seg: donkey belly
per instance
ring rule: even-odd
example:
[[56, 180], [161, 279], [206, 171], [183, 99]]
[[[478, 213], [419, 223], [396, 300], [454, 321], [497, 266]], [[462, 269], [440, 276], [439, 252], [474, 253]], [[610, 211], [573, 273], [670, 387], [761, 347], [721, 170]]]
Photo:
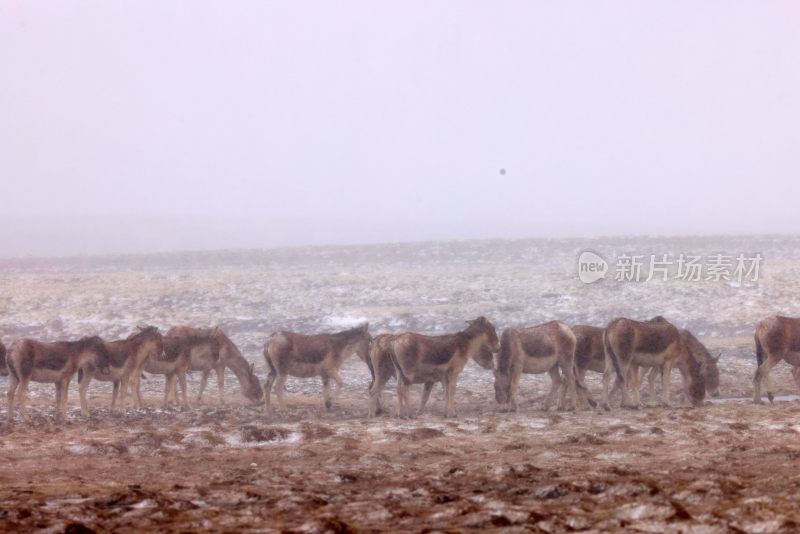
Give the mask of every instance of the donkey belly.
[[111, 367], [109, 373], [102, 373], [98, 371], [94, 374], [93, 379], [101, 381], [111, 381], [120, 380], [124, 374], [126, 367]]
[[287, 374], [294, 377], [303, 378], [309, 378], [324, 375], [324, 366], [319, 364], [293, 363], [290, 367]]
[[62, 370], [39, 369], [35, 368], [32, 373], [30, 380], [37, 382], [54, 383], [63, 379], [69, 373]]
[[409, 380], [413, 383], [420, 383], [441, 381], [448, 371], [452, 370], [456, 366], [456, 362], [451, 361], [447, 363], [438, 365], [428, 364], [420, 364], [412, 371], [411, 369], [409, 373], [404, 373]]
[[539, 357], [526, 357], [523, 366], [523, 373], [532, 374], [537, 374], [544, 373], [548, 371], [557, 364], [558, 360], [556, 356], [552, 355], [553, 356]]
[[149, 359], [146, 363], [144, 369], [147, 372], [153, 374], [168, 374], [174, 372], [176, 366], [175, 362], [160, 361], [156, 361]]
[[654, 354], [650, 353], [635, 353], [634, 356], [633, 361], [640, 366], [651, 367], [659, 367], [663, 365], [667, 358], [667, 354], [663, 353]]
[[210, 370], [214, 368], [216, 363], [213, 359], [201, 356], [199, 357], [192, 356], [189, 361], [188, 370], [193, 371], [205, 371]]

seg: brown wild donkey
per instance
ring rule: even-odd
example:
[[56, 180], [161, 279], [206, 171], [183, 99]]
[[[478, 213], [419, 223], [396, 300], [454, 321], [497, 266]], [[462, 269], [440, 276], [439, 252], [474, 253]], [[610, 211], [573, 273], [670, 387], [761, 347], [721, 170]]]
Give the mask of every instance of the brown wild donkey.
[[55, 405], [57, 418], [66, 419], [66, 411], [69, 381], [79, 368], [90, 362], [102, 370], [109, 371], [109, 356], [103, 340], [97, 336], [83, 338], [77, 341], [67, 341], [48, 343], [27, 339], [21, 339], [14, 343], [7, 358], [10, 377], [8, 393], [8, 425], [13, 421], [15, 396], [23, 418], [29, 422], [25, 401], [29, 381], [56, 383], [56, 398]]
[[[700, 364], [700, 370], [705, 386], [706, 391], [711, 397], [719, 397], [719, 371], [718, 362], [721, 357], [720, 353], [714, 358], [705, 345], [701, 342], [687, 329], [681, 329], [679, 332], [691, 358]], [[652, 367], [648, 375], [648, 381], [651, 399], [655, 397], [655, 378], [660, 371], [660, 367]]]
[[236, 346], [220, 328], [204, 329], [199, 329], [186, 326], [175, 326], [167, 332], [166, 337], [187, 338], [209, 336], [208, 341], [195, 344], [189, 351], [188, 371], [202, 371], [201, 381], [196, 403], [201, 402], [203, 392], [206, 386], [208, 378], [213, 369], [216, 373], [220, 402], [224, 405], [224, 383], [225, 367], [230, 368], [239, 382], [244, 397], [253, 402], [260, 402], [263, 396], [263, 392], [260, 381], [254, 373], [252, 364], [247, 361]]
[[445, 417], [455, 416], [454, 400], [457, 377], [471, 356], [484, 369], [491, 369], [493, 355], [500, 347], [495, 328], [489, 320], [482, 316], [468, 322], [468, 328], [455, 334], [435, 336], [429, 336], [413, 333], [400, 334], [388, 340], [389, 353], [395, 368], [400, 416], [411, 416], [408, 394], [409, 385], [416, 383], [424, 383], [424, 388], [417, 416], [422, 413], [430, 395], [434, 382], [441, 382], [445, 392]]
[[188, 408], [186, 381], [186, 375], [189, 364], [190, 354], [194, 347], [211, 342], [216, 343], [210, 333], [204, 331], [203, 333], [184, 337], [164, 336], [162, 342], [164, 352], [157, 356], [151, 355], [145, 360], [144, 371], [153, 374], [162, 374], [166, 376], [164, 400], [164, 406], [168, 405], [171, 391], [175, 393], [175, 401], [178, 402], [175, 381], [177, 380], [181, 387], [181, 407]]
[[118, 394], [122, 410], [125, 410], [129, 384], [132, 380], [132, 392], [136, 408], [142, 408], [142, 402], [140, 394], [139, 381], [147, 359], [151, 357], [158, 358], [163, 352], [162, 336], [157, 327], [151, 326], [143, 326], [123, 340], [105, 342], [105, 347], [109, 355], [109, 365], [108, 372], [104, 373], [91, 361], [83, 365], [78, 371], [79, 389], [82, 411], [88, 414], [88, 404], [86, 398], [86, 391], [91, 380], [112, 381], [113, 385], [111, 408], [115, 408]]
[[338, 370], [345, 358], [355, 352], [366, 362], [371, 337], [368, 331], [368, 323], [360, 326], [333, 334], [304, 335], [291, 332], [281, 331], [271, 334], [264, 347], [264, 356], [269, 369], [264, 389], [266, 411], [270, 411], [270, 397], [273, 383], [281, 412], [285, 411], [284, 394], [284, 386], [288, 376], [303, 378], [320, 376], [322, 380], [325, 407], [331, 409], [332, 401], [329, 382], [332, 377], [340, 389], [344, 385]]
[[[578, 377], [583, 383], [587, 370], [603, 374], [606, 368], [605, 351], [603, 343], [603, 328], [583, 325], [576, 325], [571, 328], [576, 336], [576, 345], [575, 358]], [[708, 393], [713, 396], [719, 396], [719, 374], [718, 363], [720, 356], [712, 357], [707, 349], [690, 331], [683, 329], [679, 331], [692, 357], [701, 363], [701, 370]], [[654, 398], [654, 380], [659, 367], [652, 367], [648, 377], [650, 388], [650, 396]], [[621, 389], [621, 383], [617, 380], [610, 395]], [[610, 408], [605, 404], [604, 409]]]
[[[558, 321], [552, 321], [541, 325], [527, 328], [508, 328], [503, 331], [495, 367], [495, 392], [497, 402], [502, 406], [507, 406], [513, 411], [517, 411], [516, 393], [520, 376], [524, 373], [531, 374], [548, 373], [552, 381], [551, 389], [545, 400], [544, 409], [549, 409], [558, 391], [561, 390], [559, 409], [565, 409], [566, 393], [570, 393], [571, 409], [577, 409], [576, 386], [586, 393], [586, 389], [576, 376], [575, 359], [576, 338], [569, 326]], [[586, 398], [591, 405], [595, 404], [586, 394]], [[562, 380], [559, 368], [564, 376]]]
[[[605, 351], [603, 343], [604, 328], [585, 325], [576, 325], [571, 328], [576, 338], [575, 353], [575, 358], [576, 376], [581, 383], [584, 383], [585, 378], [587, 371], [591, 371], [602, 374], [606, 372], [606, 364]], [[602, 405], [606, 410], [610, 409], [605, 398]], [[614, 391], [618, 389], [620, 382], [615, 382]]]
[[[638, 408], [641, 404], [639, 393], [639, 367], [661, 367], [663, 388], [662, 392], [664, 405], [669, 406], [669, 382], [670, 372], [674, 364], [680, 370], [689, 399], [694, 406], [701, 406], [705, 393], [705, 386], [699, 362], [693, 358], [677, 328], [661, 317], [644, 322], [624, 318], [618, 318], [611, 321], [604, 332], [603, 337], [606, 358], [610, 359], [619, 380], [622, 384], [623, 406]], [[610, 370], [607, 365], [603, 380], [603, 401], [608, 405], [608, 384], [610, 380]], [[624, 377], [629, 377], [634, 397], [631, 403]]]
[[792, 366], [792, 375], [798, 387], [800, 387], [800, 319], [780, 316], [773, 316], [763, 320], [757, 325], [754, 336], [756, 349], [757, 369], [753, 379], [754, 385], [754, 403], [761, 404], [761, 385], [764, 380], [767, 386], [767, 397], [771, 403], [774, 398], [774, 386], [769, 376], [770, 369], [783, 359]]

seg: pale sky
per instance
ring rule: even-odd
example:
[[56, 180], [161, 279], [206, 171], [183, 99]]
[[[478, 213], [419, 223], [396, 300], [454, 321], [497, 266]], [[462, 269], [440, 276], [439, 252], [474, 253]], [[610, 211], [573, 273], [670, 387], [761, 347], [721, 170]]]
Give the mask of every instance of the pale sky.
[[506, 237], [583, 237], [616, 234], [796, 233], [800, 228], [800, 3], [764, 1], [554, 1], [216, 2], [196, 1], [0, 2], [0, 256]]

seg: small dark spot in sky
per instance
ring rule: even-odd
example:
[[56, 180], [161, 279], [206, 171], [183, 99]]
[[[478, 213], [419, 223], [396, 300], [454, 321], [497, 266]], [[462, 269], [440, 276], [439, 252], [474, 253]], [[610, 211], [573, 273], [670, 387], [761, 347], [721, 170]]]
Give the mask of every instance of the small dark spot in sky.
[[499, 171], [500, 176], [501, 175], [505, 175], [506, 174], [506, 170], [503, 168], [502, 167]]

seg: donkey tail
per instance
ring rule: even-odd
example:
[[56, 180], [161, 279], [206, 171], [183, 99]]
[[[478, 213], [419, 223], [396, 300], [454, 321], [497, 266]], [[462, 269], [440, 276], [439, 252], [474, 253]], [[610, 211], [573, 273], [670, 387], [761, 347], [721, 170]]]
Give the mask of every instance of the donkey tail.
[[271, 357], [269, 353], [269, 346], [270, 340], [265, 345], [263, 350], [263, 354], [267, 364], [269, 368], [269, 376], [273, 377], [277, 375], [277, 370], [272, 361]]
[[764, 357], [762, 344], [761, 343], [757, 331], [754, 336], [755, 342], [757, 364], [759, 368], [764, 362]]
[[402, 369], [396, 356], [393, 344], [390, 344], [386, 351], [389, 355], [394, 366], [397, 374], [397, 379], [403, 381], [406, 385], [410, 385], [411, 381], [405, 374]]

